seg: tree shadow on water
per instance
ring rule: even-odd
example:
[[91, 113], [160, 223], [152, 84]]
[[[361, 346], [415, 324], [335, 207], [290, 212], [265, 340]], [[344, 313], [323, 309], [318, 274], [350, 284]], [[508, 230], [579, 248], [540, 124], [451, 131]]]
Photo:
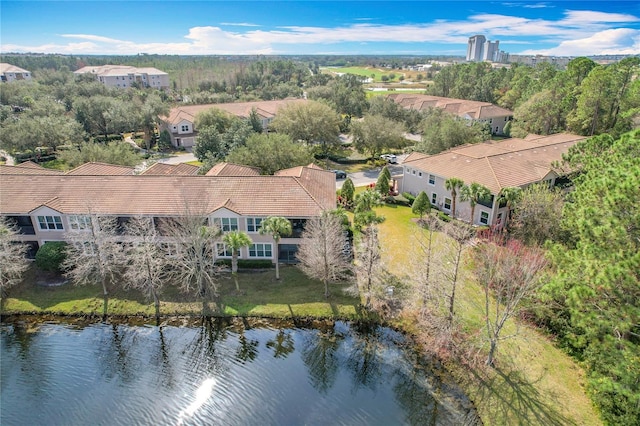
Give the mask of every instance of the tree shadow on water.
[[[472, 369], [470, 371], [481, 385], [469, 395], [474, 401], [477, 406], [484, 405], [489, 406], [490, 414], [496, 424], [545, 425], [575, 425], [576, 422], [557, 410], [552, 401], [557, 400], [561, 397], [548, 390], [543, 395], [536, 385], [540, 383], [545, 373], [534, 379], [527, 378], [524, 373], [516, 368], [505, 366], [492, 369], [485, 372]], [[481, 403], [487, 399], [491, 400], [487, 403]]]

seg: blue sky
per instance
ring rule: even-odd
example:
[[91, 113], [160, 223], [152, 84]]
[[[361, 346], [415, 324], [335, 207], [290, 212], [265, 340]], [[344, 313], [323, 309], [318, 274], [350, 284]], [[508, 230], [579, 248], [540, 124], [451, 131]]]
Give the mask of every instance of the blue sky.
[[313, 54], [465, 55], [468, 37], [480, 33], [492, 41], [499, 40], [501, 50], [514, 54], [537, 54], [567, 56], [606, 54], [640, 54], [640, 1], [621, 0], [604, 2], [584, 0], [579, 2], [563, 1], [391, 1], [215, 1], [0, 1], [0, 52], [29, 52], [75, 54]]

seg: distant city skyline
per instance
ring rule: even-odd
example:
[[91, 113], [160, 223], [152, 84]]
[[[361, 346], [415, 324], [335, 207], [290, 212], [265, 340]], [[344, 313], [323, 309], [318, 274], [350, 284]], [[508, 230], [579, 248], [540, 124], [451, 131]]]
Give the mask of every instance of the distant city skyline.
[[196, 55], [237, 54], [294, 55], [298, 54], [339, 55], [353, 54], [418, 55], [452, 55], [466, 57], [469, 38], [480, 34], [492, 41], [500, 40], [500, 50], [517, 55], [571, 56], [640, 54], [640, 2], [623, 0], [605, 2], [601, 1], [459, 1], [281, 1], [122, 1], [4, 1], [0, 2], [0, 53], [38, 53], [130, 55], [139, 53]]

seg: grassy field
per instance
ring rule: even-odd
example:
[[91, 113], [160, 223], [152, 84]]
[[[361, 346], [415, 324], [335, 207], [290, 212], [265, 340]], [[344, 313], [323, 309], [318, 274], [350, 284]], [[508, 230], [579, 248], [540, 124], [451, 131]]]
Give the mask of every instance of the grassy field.
[[[324, 288], [321, 282], [309, 279], [296, 267], [282, 266], [281, 271], [281, 280], [275, 280], [275, 270], [248, 272], [239, 274], [240, 295], [235, 290], [235, 285], [229, 273], [220, 273], [219, 280], [221, 298], [217, 306], [213, 303], [208, 304], [210, 310], [215, 314], [241, 316], [260, 316], [276, 318], [285, 318], [295, 316], [303, 316], [337, 318], [357, 318], [358, 299], [348, 295], [343, 291], [346, 285], [333, 284], [330, 299], [324, 299]], [[37, 284], [33, 276], [28, 277], [22, 284], [12, 289], [3, 304], [3, 313], [45, 313], [101, 315], [103, 311], [102, 289], [98, 286], [74, 286], [70, 284], [49, 287]], [[114, 285], [109, 298], [108, 315], [154, 315], [154, 305], [137, 291], [126, 291]], [[161, 315], [198, 315], [202, 313], [202, 301], [195, 296], [182, 294], [174, 287], [167, 286], [161, 296]]]
[[[568, 356], [555, 346], [551, 340], [532, 327], [511, 321], [503, 335], [518, 333], [516, 337], [499, 342], [497, 368], [489, 369], [484, 367], [470, 368], [454, 365], [447, 365], [476, 406], [485, 425], [535, 424], [544, 425], [598, 425], [602, 423], [585, 391], [585, 375], [583, 370]], [[376, 211], [387, 218], [380, 226], [381, 241], [385, 250], [384, 257], [387, 269], [401, 279], [406, 279], [412, 262], [411, 247], [415, 247], [416, 237], [422, 230], [410, 219], [414, 216], [408, 207], [384, 206]], [[468, 273], [467, 278], [461, 287], [455, 308], [468, 331], [476, 331], [480, 343], [483, 336], [483, 293]]]
[[[513, 424], [542, 425], [597, 425], [602, 424], [584, 389], [585, 372], [569, 357], [554, 345], [550, 339], [532, 327], [511, 321], [504, 334], [518, 334], [514, 338], [499, 342], [496, 369], [490, 369], [483, 366], [468, 367], [453, 363], [447, 365], [476, 407], [485, 425], [509, 425]], [[353, 319], [360, 318], [359, 300], [344, 293], [345, 285], [333, 285], [330, 299], [324, 299], [322, 283], [306, 278], [297, 267], [285, 266], [281, 268], [282, 279], [276, 282], [274, 270], [239, 273], [241, 293], [237, 295], [229, 273], [221, 274], [220, 281], [222, 298], [217, 305], [209, 303], [209, 309], [218, 309], [218, 314], [277, 318], [302, 317], [319, 317]], [[3, 300], [4, 313], [29, 312], [45, 312], [101, 315], [104, 306], [99, 287], [76, 287], [68, 284], [57, 287], [38, 286], [32, 276], [20, 286], [10, 289], [9, 297]], [[385, 268], [398, 280], [408, 283], [418, 236], [422, 231], [409, 207], [386, 205], [376, 210], [387, 219], [380, 226], [380, 236], [384, 251], [383, 256]], [[461, 285], [455, 308], [465, 329], [480, 351], [487, 350], [483, 344], [483, 294], [469, 272]], [[108, 311], [111, 315], [154, 315], [153, 305], [137, 292], [114, 289], [109, 302]], [[163, 294], [161, 310], [164, 315], [200, 315], [203, 303], [193, 296], [187, 296], [172, 288], [167, 288]], [[397, 318], [397, 326], [419, 333], [410, 317]], [[445, 236], [437, 234], [436, 247]]]

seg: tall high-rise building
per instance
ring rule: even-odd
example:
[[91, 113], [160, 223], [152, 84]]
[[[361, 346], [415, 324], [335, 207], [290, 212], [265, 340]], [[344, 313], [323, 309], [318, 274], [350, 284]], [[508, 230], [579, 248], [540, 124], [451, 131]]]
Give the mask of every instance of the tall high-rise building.
[[482, 61], [490, 61], [497, 62], [496, 58], [499, 52], [499, 41], [493, 42], [488, 40], [484, 43], [483, 50]]
[[476, 35], [469, 38], [467, 52], [466, 60], [470, 62], [473, 61], [496, 61], [499, 56], [499, 41], [492, 42], [488, 40], [482, 35]]
[[486, 38], [482, 35], [476, 35], [469, 38], [467, 52], [466, 61], [482, 61], [483, 48]]

